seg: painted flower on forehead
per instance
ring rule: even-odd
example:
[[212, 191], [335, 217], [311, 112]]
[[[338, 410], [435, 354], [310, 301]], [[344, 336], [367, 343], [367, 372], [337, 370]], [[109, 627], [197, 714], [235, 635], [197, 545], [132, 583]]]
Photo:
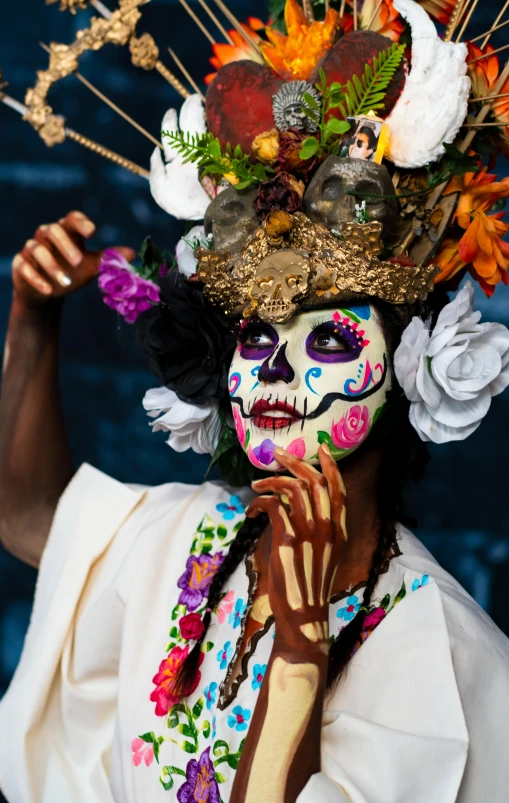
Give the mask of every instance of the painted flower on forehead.
[[190, 612], [196, 610], [207, 595], [214, 575], [222, 564], [224, 560], [224, 556], [222, 552], [218, 552], [213, 555], [192, 555], [187, 559], [185, 572], [180, 577], [177, 584], [181, 591], [178, 602], [182, 605], [186, 605]]
[[[158, 672], [154, 677], [152, 682], [156, 685], [150, 696], [150, 700], [156, 703], [155, 712], [156, 716], [164, 716], [169, 712], [170, 708], [180, 700], [182, 696], [187, 696], [195, 691], [201, 680], [201, 672], [197, 672], [188, 688], [185, 689], [183, 695], [177, 694], [175, 684], [179, 668], [188, 655], [189, 651], [189, 644], [183, 649], [178, 646], [174, 647], [165, 659], [161, 661]], [[204, 659], [204, 653], [200, 653], [199, 660], [199, 667]]]
[[210, 746], [202, 754], [198, 760], [192, 758], [188, 763], [186, 769], [186, 782], [181, 786], [177, 792], [177, 800], [181, 803], [221, 803], [221, 798], [213, 764], [210, 758]]
[[331, 437], [334, 445], [340, 449], [351, 449], [357, 447], [364, 441], [368, 434], [370, 425], [369, 411], [367, 406], [353, 405], [337, 423], [332, 423]]
[[107, 249], [103, 254], [99, 267], [98, 285], [103, 295], [104, 303], [124, 317], [127, 323], [134, 323], [142, 312], [159, 303], [159, 289], [155, 283], [140, 276], [120, 253], [114, 249]]

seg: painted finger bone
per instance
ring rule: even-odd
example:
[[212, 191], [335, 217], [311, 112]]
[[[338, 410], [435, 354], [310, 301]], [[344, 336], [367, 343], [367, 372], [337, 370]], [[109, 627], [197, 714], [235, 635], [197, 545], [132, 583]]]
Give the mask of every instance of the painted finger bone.
[[312, 221], [324, 224], [331, 230], [340, 233], [343, 224], [357, 220], [357, 207], [364, 202], [369, 221], [379, 221], [382, 225], [382, 239], [389, 244], [397, 239], [400, 225], [396, 198], [380, 198], [379, 196], [394, 195], [394, 189], [390, 175], [386, 167], [363, 159], [343, 158], [331, 155], [324, 162], [316, 172], [303, 198], [303, 208], [305, 213]]
[[234, 186], [222, 191], [209, 205], [204, 218], [205, 235], [213, 234], [213, 246], [215, 250], [225, 250], [232, 254], [238, 252], [245, 245], [246, 241], [256, 230], [260, 225], [260, 220], [253, 206], [258, 190], [251, 188], [244, 190], [236, 190]]

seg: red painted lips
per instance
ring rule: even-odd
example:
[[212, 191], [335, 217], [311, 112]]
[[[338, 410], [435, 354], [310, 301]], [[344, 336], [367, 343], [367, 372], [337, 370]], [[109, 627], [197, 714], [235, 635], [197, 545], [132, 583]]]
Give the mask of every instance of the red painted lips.
[[250, 416], [254, 426], [264, 429], [277, 429], [289, 426], [296, 421], [302, 419], [302, 414], [293, 406], [284, 401], [277, 401], [271, 402], [265, 399], [260, 399], [251, 407]]

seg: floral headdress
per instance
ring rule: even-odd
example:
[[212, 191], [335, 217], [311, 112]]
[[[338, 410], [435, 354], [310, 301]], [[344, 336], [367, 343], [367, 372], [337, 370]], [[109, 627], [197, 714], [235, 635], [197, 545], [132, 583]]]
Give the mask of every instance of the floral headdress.
[[[502, 68], [486, 34], [482, 43], [456, 41], [467, 33], [471, 15], [459, 0], [359, 0], [346, 9], [345, 3], [289, 0], [274, 5], [270, 24], [251, 18], [242, 24], [221, 4], [235, 29], [227, 32], [227, 44], [214, 43], [206, 97], [189, 93], [161, 61], [152, 37], [135, 34], [144, 0], [119, 0], [119, 8], [106, 20], [96, 20], [70, 45], [51, 45], [49, 70], [39, 73], [36, 86], [27, 93], [26, 108], [4, 94], [0, 99], [23, 114], [50, 146], [68, 137], [149, 178], [153, 197], [170, 216], [198, 222], [177, 245], [175, 256], [161, 255], [149, 240], [143, 245], [141, 268], [126, 263], [116, 252], [106, 251], [98, 280], [106, 302], [130, 322], [139, 317], [142, 338], [164, 388], [147, 393], [145, 404], [155, 429], [168, 429], [172, 446], [224, 454], [235, 439], [224, 403], [228, 363], [241, 317], [255, 314], [267, 320], [284, 320], [299, 310], [331, 303], [343, 294], [361, 293], [399, 305], [425, 298], [437, 284], [454, 291], [468, 272], [490, 296], [499, 282], [509, 284], [509, 247], [502, 206], [509, 193], [509, 179], [498, 180], [492, 170], [497, 152], [509, 153], [509, 63]], [[472, 309], [472, 286], [467, 284], [441, 312], [434, 328], [416, 317], [408, 324], [395, 355], [395, 373], [410, 403], [410, 420], [422, 439], [439, 442], [466, 437], [478, 426], [491, 401], [509, 382], [509, 332], [498, 324], [481, 324]], [[162, 143], [153, 153], [150, 172], [72, 132], [48, 105], [47, 94], [53, 83], [76, 69], [80, 54], [109, 42], [128, 44], [134, 65], [157, 70], [186, 98], [179, 116], [172, 108], [164, 115]], [[284, 303], [271, 297], [267, 271], [290, 279]], [[88, 0], [61, 0], [61, 8], [77, 12]], [[440, 37], [432, 18], [445, 29]]]

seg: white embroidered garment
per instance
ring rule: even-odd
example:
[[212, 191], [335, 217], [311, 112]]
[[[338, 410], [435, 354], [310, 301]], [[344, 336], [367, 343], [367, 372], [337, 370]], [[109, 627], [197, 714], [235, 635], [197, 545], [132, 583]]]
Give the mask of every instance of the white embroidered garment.
[[[85, 464], [62, 496], [41, 566], [32, 619], [20, 664], [0, 708], [0, 786], [10, 803], [228, 803], [235, 771], [272, 647], [273, 625], [269, 619], [243, 660], [240, 674], [227, 691], [222, 685], [232, 664], [256, 578], [248, 563], [240, 565], [227, 584], [207, 634], [198, 685], [185, 702], [175, 704], [167, 684], [199, 624], [210, 582], [240, 524], [248, 491], [237, 496], [221, 483], [207, 483], [199, 487], [171, 484], [150, 489], [128, 488]], [[409, 532], [399, 527], [398, 550], [375, 590], [362, 645], [353, 657], [345, 678], [326, 705], [322, 727], [322, 771], [311, 778], [297, 803], [430, 803], [506, 802], [509, 785], [509, 643], [490, 619]], [[362, 587], [330, 603], [330, 631], [335, 636], [359, 609]]]

